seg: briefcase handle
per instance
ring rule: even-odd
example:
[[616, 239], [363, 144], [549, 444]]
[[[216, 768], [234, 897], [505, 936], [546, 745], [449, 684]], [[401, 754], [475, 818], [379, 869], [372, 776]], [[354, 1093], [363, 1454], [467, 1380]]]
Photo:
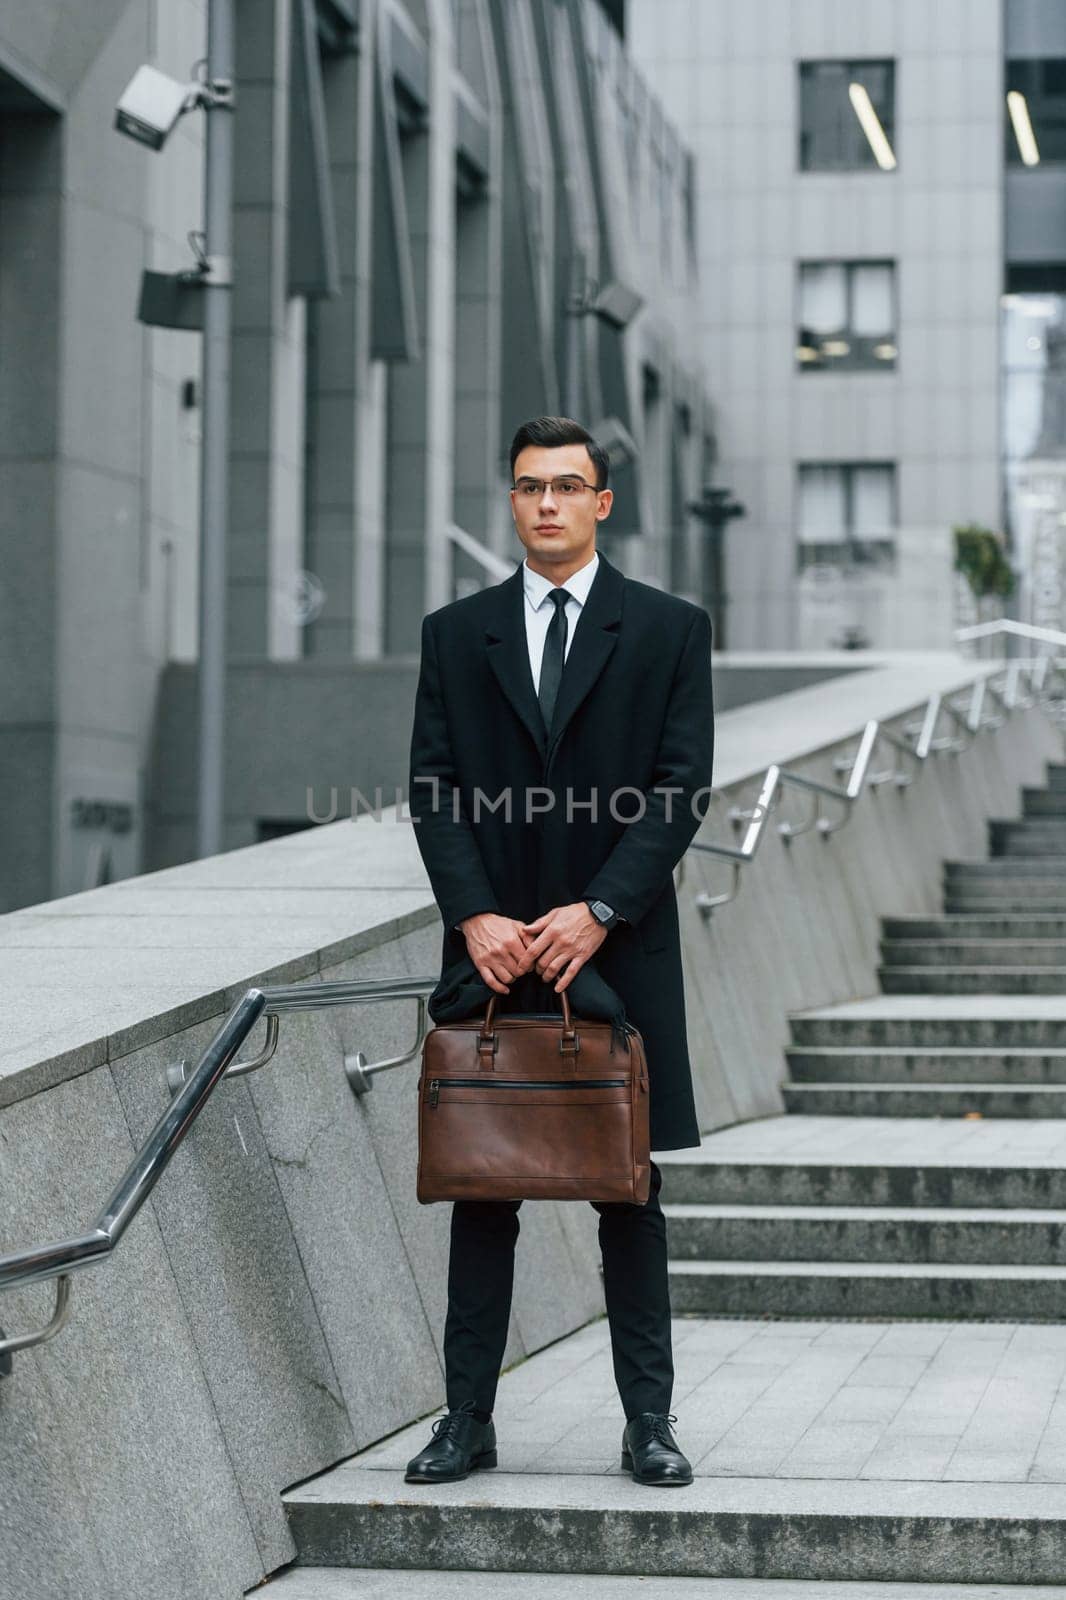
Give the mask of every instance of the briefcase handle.
[[[498, 1035], [494, 1028], [495, 1012], [497, 996], [493, 993], [488, 1000], [485, 1016], [481, 1024], [477, 1048], [482, 1065], [490, 1066], [498, 1046]], [[561, 991], [562, 1006], [560, 1052], [576, 1056], [580, 1046], [579, 1038], [574, 1024], [567, 991]], [[549, 1023], [552, 1019], [546, 1015], [545, 1022]]]

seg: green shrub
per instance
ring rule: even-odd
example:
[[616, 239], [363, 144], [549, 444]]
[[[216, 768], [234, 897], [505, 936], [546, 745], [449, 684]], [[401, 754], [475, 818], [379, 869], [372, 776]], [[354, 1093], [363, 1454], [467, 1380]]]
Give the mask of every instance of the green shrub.
[[1006, 556], [1002, 536], [990, 529], [974, 524], [954, 525], [955, 551], [954, 569], [964, 574], [975, 597], [979, 599], [990, 595], [1009, 596], [1015, 587], [1015, 574]]

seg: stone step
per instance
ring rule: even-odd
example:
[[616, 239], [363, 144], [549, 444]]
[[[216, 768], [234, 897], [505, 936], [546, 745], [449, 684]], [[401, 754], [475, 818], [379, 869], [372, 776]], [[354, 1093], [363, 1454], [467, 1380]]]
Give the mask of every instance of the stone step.
[[916, 940], [945, 938], [972, 939], [1058, 939], [1066, 941], [1066, 914], [1022, 915], [999, 915], [992, 911], [986, 913], [934, 916], [922, 914], [882, 917], [882, 934], [885, 939]]
[[1028, 968], [980, 967], [878, 966], [878, 979], [885, 994], [1066, 994], [1066, 967]]
[[880, 948], [884, 964], [890, 966], [909, 966], [916, 965], [969, 967], [988, 966], [1037, 968], [1066, 966], [1066, 939], [1040, 938], [941, 938], [882, 938]]
[[944, 860], [943, 865], [944, 882], [955, 885], [985, 880], [996, 882], [1016, 880], [1047, 882], [1057, 877], [1066, 883], [1066, 852], [1041, 860], [1023, 859], [1014, 860], [964, 859]]
[[1066, 1210], [1066, 1167], [1042, 1165], [1026, 1159], [1024, 1151], [1010, 1163], [921, 1160], [806, 1160], [800, 1155], [791, 1160], [717, 1160], [713, 1162], [670, 1162], [664, 1169], [663, 1204], [906, 1206], [975, 1209], [986, 1207], [1001, 1209]]
[[[319, 1567], [290, 1567], [253, 1592], [264, 1600], [616, 1600], [747, 1600], [1006, 1600], [1003, 1587], [980, 1584], [908, 1584], [903, 1595], [898, 1584], [842, 1581], [827, 1584], [803, 1579], [629, 1576], [497, 1571]], [[1066, 1587], [1031, 1585], [1017, 1592], [1017, 1600], [1066, 1600]]]
[[945, 885], [942, 896], [942, 908], [945, 916], [995, 916], [1002, 917], [1018, 915], [1053, 917], [1063, 915], [1066, 910], [1066, 880], [1060, 885], [1053, 883], [1028, 883], [1023, 879], [1000, 884], [990, 881]]
[[793, 1083], [851, 1083], [904, 1085], [912, 1083], [958, 1084], [1003, 1083], [1016, 1087], [1066, 1085], [1066, 1050], [1055, 1052], [1043, 1050], [1007, 1050], [945, 1047], [937, 1050], [852, 1048], [828, 1045], [820, 1049], [787, 1048], [785, 1054]]
[[1054, 792], [1066, 791], [1066, 763], [1046, 763], [1047, 788]]
[[671, 1259], [726, 1261], [924, 1263], [984, 1265], [1062, 1265], [1066, 1210], [818, 1205], [806, 1206], [699, 1204], [665, 1203]]
[[1066, 1265], [1036, 1265], [838, 1261], [774, 1261], [702, 1259], [670, 1261], [671, 1304], [675, 1314], [812, 1317], [971, 1318], [1020, 1318], [1060, 1322], [1066, 1302]]
[[[1054, 863], [1054, 870], [1058, 875], [1062, 852], [1062, 844], [1059, 839], [1038, 835], [1019, 834], [998, 834], [990, 839], [988, 857], [994, 864], [1013, 865], [1020, 862], [1040, 862], [1046, 860]], [[1028, 827], [1036, 824], [1019, 825]]]
[[973, 914], [997, 915], [1017, 911], [1030, 915], [1052, 916], [1061, 915], [1066, 904], [1066, 867], [1060, 864], [1059, 858], [1027, 858], [1016, 856], [977, 863], [962, 863], [944, 870], [941, 887], [942, 902], [945, 914], [957, 913], [960, 908]]
[[1007, 915], [1019, 911], [1027, 915], [1061, 916], [1066, 899], [1066, 877], [1046, 875], [1033, 877], [1001, 875], [946, 880], [941, 891], [944, 915], [957, 914], [951, 902], [970, 901], [969, 915]]
[[1021, 815], [990, 817], [985, 820], [990, 830], [999, 831], [1017, 830], [1029, 834], [1037, 835], [1042, 834], [1050, 838], [1066, 839], [1066, 812], [1050, 811], [1034, 817]]
[[944, 912], [949, 915], [1022, 914], [1033, 911], [1034, 904], [1047, 913], [1066, 913], [1066, 886], [1061, 893], [1032, 893], [1020, 890], [1005, 893], [980, 891], [976, 893], [945, 891], [943, 898]]
[[1025, 817], [1058, 816], [1066, 818], [1066, 785], [1058, 789], [1037, 788], [1026, 786], [1022, 788], [1022, 799], [1023, 813]]
[[814, 1082], [783, 1083], [782, 1096], [787, 1113], [843, 1116], [956, 1117], [976, 1116], [998, 1118], [1066, 1117], [1066, 1086], [997, 1086], [961, 1082], [956, 1084], [914, 1083]]
[[[308, 1567], [416, 1568], [471, 1573], [521, 1568], [530, 1573], [640, 1576], [651, 1570], [660, 1578], [701, 1579], [693, 1599], [712, 1593], [705, 1580], [773, 1577], [801, 1571], [808, 1582], [896, 1581], [907, 1586], [896, 1600], [921, 1600], [916, 1585], [978, 1575], [985, 1584], [1055, 1584], [1066, 1571], [1066, 1507], [1060, 1483], [911, 1481], [697, 1474], [690, 1486], [666, 1490], [637, 1484], [617, 1467], [600, 1474], [542, 1471], [508, 1473], [506, 1443], [499, 1446], [500, 1468], [445, 1485], [405, 1485], [400, 1471], [374, 1471], [343, 1463], [283, 1496], [299, 1564]], [[540, 1590], [545, 1599], [564, 1592], [552, 1584]], [[611, 1583], [604, 1596], [623, 1592]]]
[[988, 819], [989, 854], [994, 858], [1034, 857], [1060, 857], [1066, 850], [1066, 819], [1042, 818], [1038, 819]]
[[805, 1047], [956, 1048], [1050, 1050], [1066, 1050], [1066, 1006], [1049, 996], [1039, 1002], [1040, 1010], [1026, 1006], [1020, 998], [990, 996], [983, 1004], [977, 999], [954, 1000], [946, 996], [908, 1001], [906, 997], [886, 996], [870, 1001], [793, 1013], [787, 1018], [792, 1045]]

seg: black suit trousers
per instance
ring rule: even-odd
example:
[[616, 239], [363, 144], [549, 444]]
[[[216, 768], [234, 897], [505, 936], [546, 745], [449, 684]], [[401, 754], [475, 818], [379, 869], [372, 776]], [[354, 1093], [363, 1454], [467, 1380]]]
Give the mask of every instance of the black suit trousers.
[[[673, 1374], [666, 1224], [659, 1200], [662, 1173], [653, 1159], [649, 1197], [643, 1205], [624, 1202], [589, 1202], [599, 1214], [599, 1236], [615, 1378], [627, 1421], [640, 1412], [670, 1413]], [[478, 1409], [492, 1412], [506, 1343], [512, 1297], [515, 1247], [520, 1227], [518, 1213], [523, 1201], [464, 1200], [452, 1202], [447, 1314], [444, 1341], [447, 1405], [452, 1410], [470, 1399]]]

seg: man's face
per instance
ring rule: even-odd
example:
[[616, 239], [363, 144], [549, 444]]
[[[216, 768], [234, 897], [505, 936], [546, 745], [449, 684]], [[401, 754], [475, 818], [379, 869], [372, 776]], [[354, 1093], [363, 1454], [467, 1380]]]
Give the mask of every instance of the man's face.
[[[595, 525], [609, 514], [613, 498], [611, 489], [595, 490], [595, 468], [584, 443], [576, 443], [552, 447], [526, 446], [515, 459], [515, 487], [511, 491], [512, 508], [519, 537], [529, 554], [547, 563], [556, 561], [569, 563], [583, 554], [590, 560], [595, 546]], [[529, 480], [534, 480], [541, 486], [533, 491]], [[572, 482], [568, 493], [565, 480]]]

